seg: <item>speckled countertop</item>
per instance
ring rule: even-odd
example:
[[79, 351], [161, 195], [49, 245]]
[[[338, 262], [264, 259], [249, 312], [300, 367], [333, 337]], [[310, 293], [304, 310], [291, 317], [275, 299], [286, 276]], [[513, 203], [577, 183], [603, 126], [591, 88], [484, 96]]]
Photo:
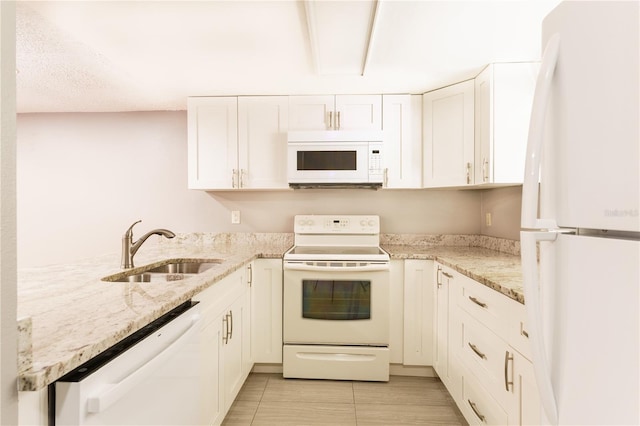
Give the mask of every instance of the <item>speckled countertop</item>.
[[[120, 257], [117, 253], [70, 264], [24, 269], [18, 272], [18, 317], [24, 319], [19, 322], [19, 389], [23, 391], [39, 390], [172, 309], [256, 258], [280, 258], [293, 243], [293, 234], [195, 234], [179, 235], [172, 240], [148, 241], [135, 256], [136, 270], [152, 264], [160, 265], [174, 259], [221, 259], [220, 263], [213, 268], [191, 278], [172, 282], [170, 286], [153, 283], [133, 283], [105, 282], [100, 278], [120, 272]], [[516, 242], [479, 236], [403, 236], [382, 234], [381, 244], [393, 259], [431, 259], [436, 260], [516, 300], [523, 302], [520, 263]]]
[[[19, 389], [24, 391], [41, 389], [121, 340], [256, 258], [280, 258], [293, 242], [292, 234], [218, 234], [211, 236], [196, 234], [175, 237], [171, 243], [155, 243], [148, 241], [133, 258], [137, 269], [153, 263], [161, 264], [176, 258], [199, 259], [220, 259], [221, 263], [199, 275], [179, 281], [173, 281], [170, 286], [154, 283], [102, 282], [102, 277], [120, 272], [120, 257], [118, 253], [64, 265], [58, 265], [20, 270], [18, 274], [18, 318], [30, 318], [31, 339], [30, 345], [19, 341], [19, 348], [29, 348], [19, 355]], [[27, 334], [20, 330], [22, 338]]]
[[524, 304], [524, 297], [522, 285], [522, 279], [521, 264], [519, 256], [480, 247], [450, 247], [403, 245], [383, 245], [382, 247], [390, 254], [392, 259], [428, 259], [437, 261], [519, 302]]

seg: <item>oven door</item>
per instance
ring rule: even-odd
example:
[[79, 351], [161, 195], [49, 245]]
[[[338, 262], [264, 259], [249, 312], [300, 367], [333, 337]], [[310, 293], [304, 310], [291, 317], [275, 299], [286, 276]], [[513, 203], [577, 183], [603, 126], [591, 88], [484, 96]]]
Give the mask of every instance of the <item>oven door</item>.
[[284, 261], [284, 299], [283, 303], [284, 337], [284, 344], [360, 345], [383, 346], [389, 345], [389, 262], [332, 262]]
[[311, 183], [369, 183], [369, 143], [342, 142], [326, 142], [318, 143], [308, 142], [296, 143], [288, 142], [288, 180], [290, 184]]

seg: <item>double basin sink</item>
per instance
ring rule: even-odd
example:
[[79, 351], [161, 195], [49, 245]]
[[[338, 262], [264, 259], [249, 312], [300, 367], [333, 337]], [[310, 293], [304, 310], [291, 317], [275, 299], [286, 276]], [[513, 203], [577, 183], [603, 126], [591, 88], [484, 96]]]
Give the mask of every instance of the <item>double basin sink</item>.
[[113, 282], [168, 282], [186, 279], [206, 271], [220, 264], [222, 259], [172, 259], [167, 261], [163, 261], [161, 265], [153, 264], [145, 267], [141, 267], [111, 275], [102, 278], [102, 281]]

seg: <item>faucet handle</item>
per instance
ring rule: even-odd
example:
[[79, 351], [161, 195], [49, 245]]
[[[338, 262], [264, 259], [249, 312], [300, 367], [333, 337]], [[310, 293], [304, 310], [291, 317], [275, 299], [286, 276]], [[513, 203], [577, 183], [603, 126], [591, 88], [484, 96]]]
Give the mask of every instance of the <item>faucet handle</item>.
[[134, 222], [128, 229], [125, 233], [124, 237], [132, 237], [133, 233], [132, 232], [133, 227], [137, 224], [143, 221], [141, 220], [137, 220], [139, 221]]

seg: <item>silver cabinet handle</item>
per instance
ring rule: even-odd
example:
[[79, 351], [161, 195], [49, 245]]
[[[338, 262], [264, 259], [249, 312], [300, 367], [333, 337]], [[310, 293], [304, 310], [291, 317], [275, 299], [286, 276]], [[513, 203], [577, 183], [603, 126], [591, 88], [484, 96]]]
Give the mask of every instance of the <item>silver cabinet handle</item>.
[[233, 337], [233, 312], [231, 311], [229, 311], [229, 316], [230, 320], [229, 322], [230, 326], [229, 339], [232, 339]]
[[247, 265], [247, 266], [249, 273], [248, 283], [251, 288], [252, 285], [252, 278], [253, 273], [252, 270], [252, 266], [251, 264]]
[[437, 267], [437, 271], [436, 278], [437, 286], [440, 287], [442, 286], [442, 283], [440, 279], [440, 273], [442, 272], [442, 268], [439, 266]]
[[232, 169], [232, 188], [236, 188], [237, 187], [238, 171], [237, 169]]
[[341, 114], [339, 110], [336, 114], [337, 116], [336, 122], [337, 120], [336, 130], [340, 130], [341, 126]]
[[483, 182], [488, 182], [489, 178], [488, 169], [489, 169], [488, 165], [489, 166], [488, 160], [485, 158], [484, 157], [482, 166], [483, 178]]
[[328, 128], [331, 129], [333, 128], [333, 112], [331, 111], [329, 111], [329, 119]]
[[467, 164], [466, 162], [466, 182], [467, 184], [471, 184], [471, 171], [472, 165], [469, 161]]
[[244, 183], [245, 169], [240, 169], [239, 178], [239, 187], [242, 188], [245, 186]]
[[474, 297], [470, 296], [469, 295], [469, 299], [473, 302], [479, 306], [483, 308], [487, 308], [487, 304], [483, 302], [480, 301]]
[[222, 336], [223, 344], [227, 344], [229, 339], [228, 330], [228, 315], [225, 314], [222, 320], [223, 326], [223, 331], [224, 329]]
[[453, 275], [448, 273], [444, 271], [442, 271], [442, 274], [448, 278], [451, 279], [453, 278]]
[[471, 348], [476, 355], [482, 359], [487, 359], [486, 355], [479, 350], [475, 345], [469, 342], [468, 343], [469, 347]]
[[509, 382], [508, 373], [508, 369], [509, 361], [511, 361], [513, 366], [513, 356], [509, 351], [505, 351], [504, 373], [505, 384], [506, 392], [510, 392], [509, 386], [513, 386], [514, 384], [513, 379]]
[[477, 408], [475, 403], [474, 403], [469, 399], [468, 398], [468, 402], [475, 415], [478, 417], [481, 422], [484, 422], [485, 420], [485, 416], [480, 413]]
[[523, 322], [520, 322], [520, 334], [523, 336], [528, 339], [529, 337], [529, 336], [528, 332], [524, 329], [524, 325]]

